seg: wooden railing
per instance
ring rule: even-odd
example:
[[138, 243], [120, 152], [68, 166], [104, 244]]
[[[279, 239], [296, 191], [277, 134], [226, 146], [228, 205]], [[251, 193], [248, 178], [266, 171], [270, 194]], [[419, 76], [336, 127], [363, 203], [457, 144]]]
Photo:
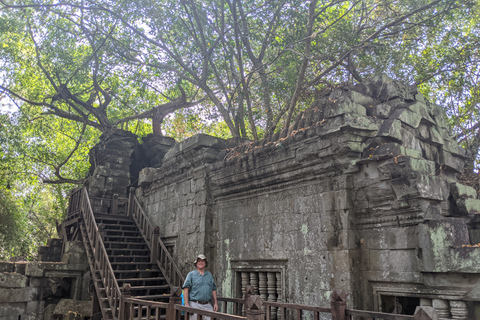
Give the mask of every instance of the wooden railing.
[[[80, 197], [80, 206], [83, 220], [85, 224], [88, 239], [92, 249], [94, 256], [95, 269], [100, 273], [106, 296], [108, 299], [112, 314], [115, 319], [118, 318], [119, 309], [121, 294], [121, 292], [117, 282], [106, 250], [97, 225], [90, 202], [87, 189], [83, 188], [78, 192], [81, 192]], [[78, 195], [72, 195], [75, 199]]]
[[[437, 319], [436, 310], [431, 307], [418, 307], [414, 315], [403, 315], [346, 309], [346, 295], [341, 291], [333, 291], [331, 298], [331, 304], [330, 308], [317, 307], [296, 304], [278, 303], [263, 301], [259, 295], [253, 295], [253, 287], [247, 286], [244, 299], [218, 298], [223, 307], [223, 312], [217, 312], [197, 309], [181, 305], [181, 289], [177, 287], [173, 288], [169, 303], [152, 302], [125, 297], [122, 301], [125, 312], [121, 314], [120, 320], [147, 319], [145, 320], [158, 319], [163, 316], [168, 320], [179, 320], [183, 318], [188, 319], [190, 315], [197, 314], [199, 320], [205, 317], [211, 317], [211, 319], [226, 320], [271, 320], [268, 308], [275, 307], [284, 310], [280, 319], [302, 320], [308, 312], [313, 312], [313, 319], [320, 320], [320, 313], [327, 313], [332, 320], [350, 320], [360, 317], [371, 319], [402, 320], [430, 320]], [[241, 315], [224, 313], [229, 303], [238, 304], [238, 310], [244, 309]], [[288, 313], [288, 317], [284, 316]]]
[[73, 189], [70, 195], [67, 212], [67, 219], [75, 215], [80, 212], [81, 208], [81, 202], [82, 192], [83, 188], [79, 188], [77, 189]]
[[130, 188], [128, 215], [132, 216], [147, 243], [151, 253], [151, 262], [157, 264], [171, 288], [175, 286], [180, 286], [184, 283], [184, 278], [164, 244], [159, 237], [159, 228], [153, 226], [148, 217], [145, 213], [140, 203], [134, 194], [134, 188]]

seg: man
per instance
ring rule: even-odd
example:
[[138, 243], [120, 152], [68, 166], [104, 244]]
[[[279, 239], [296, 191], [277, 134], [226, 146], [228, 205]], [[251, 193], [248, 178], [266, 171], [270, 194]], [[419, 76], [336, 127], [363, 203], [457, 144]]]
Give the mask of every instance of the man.
[[[185, 306], [211, 311], [218, 311], [216, 287], [212, 274], [204, 269], [209, 265], [206, 258], [203, 254], [199, 254], [194, 263], [196, 270], [189, 272], [183, 285], [183, 291]], [[197, 316], [195, 313], [191, 318], [191, 320], [196, 320]], [[210, 320], [210, 317], [203, 317], [204, 320]], [[213, 306], [209, 301], [213, 300]]]

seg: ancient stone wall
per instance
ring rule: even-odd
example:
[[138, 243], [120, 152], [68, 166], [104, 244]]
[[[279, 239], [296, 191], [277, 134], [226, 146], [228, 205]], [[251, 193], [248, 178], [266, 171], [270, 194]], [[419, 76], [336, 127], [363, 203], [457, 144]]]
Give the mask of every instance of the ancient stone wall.
[[89, 291], [91, 278], [87, 259], [82, 242], [67, 242], [65, 246], [65, 251], [62, 262], [0, 262], [0, 320], [33, 320], [70, 319], [69, 313], [76, 313], [77, 318], [91, 317], [92, 308], [92, 295]]
[[161, 165], [140, 171], [137, 194], [154, 223], [160, 227], [160, 236], [168, 242], [184, 273], [192, 268], [192, 258], [201, 252], [205, 253], [215, 274], [221, 296], [239, 296], [246, 284], [252, 284], [265, 299], [327, 306], [332, 289], [343, 289], [350, 293], [349, 307], [408, 313], [418, 304], [434, 305], [444, 317], [453, 316], [457, 319], [472, 317], [479, 300], [479, 250], [472, 245], [478, 242], [478, 214], [480, 206], [475, 190], [458, 183], [455, 176], [463, 170], [463, 152], [449, 136], [442, 109], [426, 101], [417, 89], [380, 75], [355, 86], [338, 87], [316, 101], [312, 107], [298, 115], [294, 125], [267, 140], [235, 146], [226, 141], [201, 135], [177, 144], [165, 155]]

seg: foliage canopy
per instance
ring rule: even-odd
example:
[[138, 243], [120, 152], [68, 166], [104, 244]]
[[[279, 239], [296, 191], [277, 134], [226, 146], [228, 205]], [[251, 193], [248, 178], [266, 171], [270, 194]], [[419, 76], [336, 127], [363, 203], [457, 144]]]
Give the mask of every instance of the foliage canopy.
[[479, 97], [479, 56], [480, 21], [478, 0], [310, 0], [201, 0], [159, 1], [136, 0], [67, 0], [63, 1], [37, 0], [0, 0], [0, 102], [15, 105], [16, 112], [2, 116], [2, 139], [2, 210], [16, 222], [27, 216], [25, 206], [11, 200], [19, 196], [26, 197], [42, 182], [51, 182], [54, 202], [60, 205], [65, 193], [64, 183], [81, 183], [88, 168], [87, 154], [101, 133], [117, 128], [132, 131], [140, 137], [152, 132], [181, 139], [202, 132], [223, 137], [240, 137], [257, 140], [289, 127], [296, 115], [310, 105], [324, 90], [337, 83], [356, 83], [373, 74], [384, 73], [419, 87], [426, 96], [445, 107], [452, 130], [471, 156], [471, 168], [475, 167], [480, 145]]

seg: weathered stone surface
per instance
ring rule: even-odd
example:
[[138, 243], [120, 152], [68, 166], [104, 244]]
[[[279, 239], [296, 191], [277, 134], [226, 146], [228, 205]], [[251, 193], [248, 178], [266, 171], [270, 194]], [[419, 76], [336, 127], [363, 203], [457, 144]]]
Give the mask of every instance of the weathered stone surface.
[[70, 299], [61, 299], [56, 306], [53, 313], [54, 316], [62, 316], [66, 315], [70, 313], [74, 313], [82, 317], [88, 317], [92, 315], [92, 308], [93, 304], [92, 301], [81, 301]]
[[15, 266], [16, 265], [12, 262], [2, 261], [0, 261], [0, 273], [7, 272], [14, 272]]
[[9, 288], [11, 289], [3, 288], [0, 292], [0, 301], [4, 303], [28, 302], [37, 300], [38, 292], [39, 294], [38, 288], [24, 287], [26, 288]]
[[25, 312], [25, 303], [14, 302], [10, 302], [8, 305], [6, 304], [1, 307], [0, 308], [0, 319], [9, 319], [9, 317], [13, 319], [18, 319], [19, 316], [24, 314]]
[[466, 198], [461, 198], [456, 201], [456, 205], [459, 211], [460, 216], [461, 215], [466, 215], [471, 214], [480, 213], [480, 200], [476, 199]]
[[7, 288], [21, 288], [26, 287], [27, 283], [27, 277], [23, 275], [16, 273], [0, 273], [0, 287]]
[[400, 98], [408, 100], [413, 100], [414, 96], [417, 92], [416, 88], [413, 88], [402, 83], [400, 81], [394, 80], [385, 75], [380, 75], [368, 79], [364, 81], [364, 85], [370, 87], [371, 92], [373, 97], [375, 97], [381, 101], [385, 101], [397, 98]]
[[172, 148], [168, 151], [164, 158], [169, 159], [173, 157], [182, 152], [185, 152], [191, 150], [205, 147], [217, 149], [224, 149], [230, 146], [228, 141], [203, 134], [199, 134], [189, 138], [182, 142], [177, 144]]
[[450, 183], [450, 191], [454, 199], [456, 200], [460, 198], [476, 198], [477, 194], [476, 190], [474, 188], [461, 184], [457, 182], [454, 182]]

